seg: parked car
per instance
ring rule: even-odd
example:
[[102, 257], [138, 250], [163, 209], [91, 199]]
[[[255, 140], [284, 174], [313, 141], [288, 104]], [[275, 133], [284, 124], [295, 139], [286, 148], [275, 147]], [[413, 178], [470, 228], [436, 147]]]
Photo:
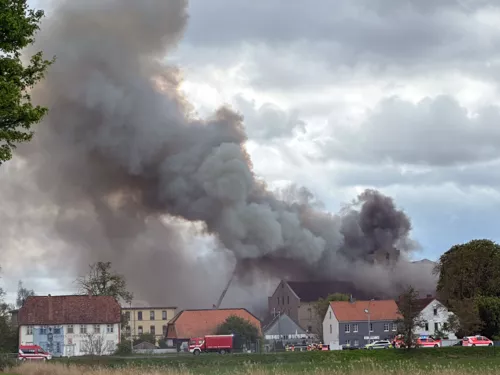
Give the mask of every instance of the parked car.
[[22, 361], [31, 360], [39, 360], [46, 361], [52, 359], [52, 355], [39, 346], [37, 345], [20, 345], [18, 352], [18, 359]]
[[472, 347], [481, 346], [494, 346], [493, 341], [484, 336], [478, 335], [474, 335], [476, 336], [469, 336], [463, 337], [462, 342], [462, 346]]
[[372, 343], [368, 344], [365, 345], [365, 349], [385, 349], [392, 348], [392, 345], [390, 341], [388, 340], [379, 340]]
[[435, 339], [431, 337], [424, 336], [420, 336], [416, 341], [417, 348], [418, 347], [424, 347], [422, 348], [430, 347], [437, 348], [442, 346], [442, 341], [439, 339]]

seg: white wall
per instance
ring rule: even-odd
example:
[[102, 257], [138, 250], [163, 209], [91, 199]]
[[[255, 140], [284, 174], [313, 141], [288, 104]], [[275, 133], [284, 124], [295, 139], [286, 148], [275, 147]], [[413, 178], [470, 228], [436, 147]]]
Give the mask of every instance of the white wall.
[[[425, 327], [420, 328], [420, 327], [415, 330], [415, 333], [421, 335], [435, 335], [435, 323], [437, 323], [440, 330], [443, 330], [443, 324], [448, 322], [449, 316], [454, 313], [448, 311], [446, 307], [437, 300], [433, 300], [430, 304], [423, 309], [421, 313], [421, 317], [424, 321], [428, 323], [428, 330], [425, 329]], [[448, 332], [450, 340], [456, 339], [455, 333]], [[435, 307], [437, 309], [437, 313], [438, 314], [434, 315], [434, 311]]]
[[339, 323], [330, 305], [323, 321], [323, 340], [324, 344], [339, 343]]
[[[87, 330], [87, 334], [81, 332], [81, 324], [73, 325], [73, 333], [68, 333], [70, 325], [62, 325], [64, 337], [63, 339], [64, 351], [63, 356], [79, 356], [88, 354], [88, 341], [90, 335], [95, 340], [101, 340], [102, 344], [98, 346], [106, 349], [104, 354], [108, 355], [113, 354], [120, 339], [120, 323], [109, 325], [110, 328], [112, 328], [112, 332], [108, 332], [108, 327], [105, 323], [100, 325], [100, 333], [94, 333], [94, 325], [86, 325]], [[43, 341], [46, 339], [36, 339], [34, 334], [28, 334], [28, 326], [22, 325], [24, 326], [20, 326], [20, 344], [33, 344], [38, 345], [41, 343], [35, 341]], [[34, 329], [38, 329], [43, 326], [30, 326]]]

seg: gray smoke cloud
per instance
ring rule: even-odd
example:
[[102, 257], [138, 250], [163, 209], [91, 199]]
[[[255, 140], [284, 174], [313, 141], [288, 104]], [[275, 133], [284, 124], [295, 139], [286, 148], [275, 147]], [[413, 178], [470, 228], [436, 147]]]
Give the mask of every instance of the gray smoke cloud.
[[[234, 303], [256, 297], [255, 287], [260, 289], [271, 278], [288, 277], [298, 279], [337, 279], [354, 281], [357, 287], [377, 293], [393, 290], [395, 285], [410, 282], [430, 289], [429, 277], [416, 271], [406, 259], [416, 247], [409, 237], [411, 225], [407, 216], [396, 208], [392, 199], [372, 190], [365, 192], [338, 214], [327, 213], [308, 190], [295, 187], [272, 193], [253, 173], [250, 159], [243, 145], [247, 139], [242, 117], [228, 108], [220, 108], [209, 118], [201, 120], [194, 116], [189, 103], [179, 92], [180, 71], [165, 63], [165, 56], [174, 49], [182, 36], [188, 20], [188, 5], [186, 0], [88, 0], [59, 2], [43, 24], [34, 47], [49, 56], [56, 55], [57, 59], [45, 80], [32, 92], [35, 101], [50, 108], [50, 113], [39, 126], [34, 141], [17, 149], [16, 158], [29, 161], [23, 167], [10, 173], [21, 177], [16, 186], [7, 178], [2, 189], [10, 189], [9, 201], [21, 198], [26, 209], [36, 204], [44, 208], [43, 222], [54, 238], [65, 244], [52, 249], [51, 267], [84, 272], [90, 262], [109, 259], [125, 275], [136, 294], [151, 303], [169, 303], [189, 307], [212, 306], [235, 266], [238, 284], [250, 294], [228, 293], [228, 299]], [[191, 233], [213, 235], [214, 241], [194, 242], [181, 234], [180, 226], [190, 227]], [[16, 206], [17, 216], [30, 215]], [[17, 189], [24, 184], [32, 184], [29, 188]]]

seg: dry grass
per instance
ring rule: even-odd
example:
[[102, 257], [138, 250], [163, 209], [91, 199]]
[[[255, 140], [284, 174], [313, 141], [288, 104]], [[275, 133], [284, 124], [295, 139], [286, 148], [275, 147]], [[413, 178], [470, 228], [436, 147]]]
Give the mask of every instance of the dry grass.
[[[354, 374], [359, 375], [398, 375], [402, 374], [421, 375], [500, 375], [500, 368], [493, 366], [489, 368], [474, 368], [449, 365], [444, 366], [440, 365], [433, 366], [430, 370], [414, 367], [405, 362], [382, 365], [369, 361], [362, 361], [362, 363], [352, 363], [346, 366], [334, 366], [327, 368], [318, 368], [312, 367], [295, 371], [291, 368], [286, 369], [279, 366], [266, 367], [252, 364], [244, 364], [237, 369], [233, 369], [230, 373], [240, 375], [286, 375], [293, 374], [338, 375]], [[165, 368], [143, 367], [126, 367], [118, 369], [113, 369], [102, 367], [70, 366], [60, 364], [26, 363], [8, 372], [19, 375], [194, 375], [190, 370], [177, 370]], [[217, 368], [206, 368], [203, 374], [220, 374]]]

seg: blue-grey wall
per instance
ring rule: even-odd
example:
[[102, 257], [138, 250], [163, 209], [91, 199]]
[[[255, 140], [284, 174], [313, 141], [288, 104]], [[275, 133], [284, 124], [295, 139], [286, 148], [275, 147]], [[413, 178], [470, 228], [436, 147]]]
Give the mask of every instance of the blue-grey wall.
[[63, 326], [47, 326], [44, 328], [33, 328], [33, 344], [41, 346], [45, 350], [50, 352], [55, 356], [62, 356], [64, 352], [64, 333]]
[[[370, 335], [373, 341], [378, 340], [391, 339], [395, 336], [397, 332], [392, 331], [392, 324], [396, 322], [392, 321], [373, 321], [371, 322], [373, 330], [369, 335], [368, 328], [368, 321], [355, 321], [351, 322], [343, 322], [339, 323], [339, 341], [340, 345], [345, 345], [348, 339], [351, 341], [351, 346], [354, 346], [356, 340], [358, 340], [359, 346], [361, 347], [369, 343], [365, 337]], [[350, 323], [350, 333], [345, 333], [345, 325]], [[389, 324], [389, 331], [387, 332], [384, 331], [384, 326], [385, 322]], [[353, 327], [354, 324], [358, 324], [358, 332], [354, 332]], [[375, 340], [374, 336], [378, 336]]]
[[304, 330], [294, 322], [291, 318], [284, 314], [279, 317], [279, 325], [278, 320], [270, 327], [264, 332], [264, 335], [279, 335], [283, 336], [294, 335], [297, 331], [297, 334], [306, 334], [305, 330]]

